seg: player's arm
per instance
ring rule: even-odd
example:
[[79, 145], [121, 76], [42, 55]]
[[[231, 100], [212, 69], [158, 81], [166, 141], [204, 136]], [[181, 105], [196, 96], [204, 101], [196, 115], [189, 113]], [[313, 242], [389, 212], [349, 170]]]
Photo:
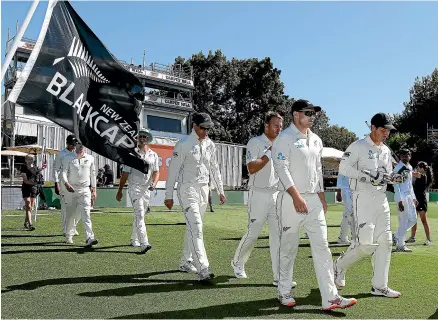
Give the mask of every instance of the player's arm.
[[[62, 165], [62, 175], [63, 181], [65, 185], [65, 186], [69, 192], [74, 192], [74, 188], [71, 185], [68, 180], [68, 175], [70, 171], [70, 167], [71, 161], [67, 163]], [[73, 160], [72, 158], [71, 160]]]
[[160, 173], [159, 170], [159, 162], [158, 155], [156, 155], [152, 170], [152, 182], [151, 187], [153, 190], [156, 186], [159, 180]]
[[95, 162], [94, 157], [91, 157], [92, 162], [91, 160], [90, 173], [90, 183], [92, 195], [92, 198], [95, 200], [97, 196], [96, 189], [96, 175]]
[[323, 180], [322, 163], [322, 157], [323, 145], [321, 139], [319, 142], [320, 147], [320, 151], [318, 157], [317, 156], [316, 168], [318, 180], [316, 191], [321, 202], [323, 206], [324, 212], [325, 214], [327, 211], [327, 205], [325, 197]]
[[210, 159], [210, 175], [213, 179], [213, 182], [215, 186], [220, 199], [220, 203], [223, 204], [226, 200], [221, 175], [217, 161], [216, 150], [215, 146], [213, 143], [212, 153]]
[[343, 154], [339, 167], [339, 173], [349, 178], [358, 180], [362, 182], [366, 182], [370, 183], [372, 178], [361, 171], [357, 169], [357, 165], [359, 160], [360, 154], [360, 145], [357, 143], [352, 143]]
[[259, 146], [256, 139], [252, 137], [249, 141], [246, 148], [246, 161], [248, 170], [250, 174], [254, 174], [259, 171], [270, 161], [271, 155], [271, 148], [267, 149], [264, 154], [261, 158], [256, 158], [259, 153]]
[[175, 146], [173, 152], [172, 158], [168, 170], [168, 177], [166, 183], [165, 200], [173, 200], [173, 193], [175, 184], [182, 166], [185, 159], [183, 144], [179, 141]]

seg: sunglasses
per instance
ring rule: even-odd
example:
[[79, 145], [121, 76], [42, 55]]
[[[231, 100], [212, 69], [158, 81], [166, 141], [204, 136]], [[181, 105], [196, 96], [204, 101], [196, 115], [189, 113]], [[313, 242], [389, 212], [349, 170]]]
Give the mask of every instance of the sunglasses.
[[303, 112], [305, 116], [310, 117], [316, 116], [316, 112], [312, 110], [309, 110], [305, 111], [300, 111]]
[[139, 138], [147, 138], [145, 139], [150, 138], [146, 135], [139, 135]]
[[199, 127], [200, 129], [206, 131], [210, 130], [210, 128], [203, 127]]

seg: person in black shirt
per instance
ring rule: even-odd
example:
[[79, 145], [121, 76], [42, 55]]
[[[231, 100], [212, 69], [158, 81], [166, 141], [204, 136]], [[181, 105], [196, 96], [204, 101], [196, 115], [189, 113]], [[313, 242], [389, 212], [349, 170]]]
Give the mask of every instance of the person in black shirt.
[[[431, 167], [425, 162], [419, 162], [417, 165], [417, 170], [420, 174], [420, 176], [416, 178], [413, 184], [414, 190], [415, 195], [418, 202], [416, 209], [421, 219], [425, 232], [427, 240], [424, 245], [428, 246], [431, 244], [430, 229], [427, 219], [426, 215], [427, 209], [427, 204], [426, 191], [433, 183], [433, 175]], [[411, 237], [405, 242], [412, 243], [416, 241], [415, 237], [417, 229], [417, 223], [411, 228]]]
[[113, 171], [107, 163], [104, 167], [105, 171], [104, 170], [104, 174], [106, 178], [104, 185], [106, 187], [113, 187], [114, 183], [114, 175]]
[[38, 195], [40, 191], [40, 185], [38, 181], [40, 174], [40, 170], [36, 166], [34, 162], [34, 156], [28, 154], [25, 158], [25, 164], [21, 168], [21, 176], [23, 180], [22, 188], [22, 196], [24, 200], [26, 213], [24, 227], [31, 231], [35, 229], [32, 224], [31, 215], [32, 210], [35, 203], [35, 200]]

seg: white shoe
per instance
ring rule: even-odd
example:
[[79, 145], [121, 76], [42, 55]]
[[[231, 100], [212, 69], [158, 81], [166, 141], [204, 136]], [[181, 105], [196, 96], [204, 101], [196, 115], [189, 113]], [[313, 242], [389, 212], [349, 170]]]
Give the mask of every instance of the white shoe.
[[[278, 287], [278, 280], [274, 280], [273, 282], [273, 286]], [[298, 285], [297, 284], [295, 281], [292, 281], [292, 288], [294, 288]]]
[[349, 238], [345, 238], [343, 239], [339, 237], [338, 236], [337, 243], [340, 244], [346, 244], [350, 245], [352, 243], [347, 239]]
[[209, 268], [208, 268], [201, 270], [198, 274], [198, 280], [201, 282], [208, 282], [214, 278], [216, 276], [212, 273], [211, 273]]
[[79, 235], [78, 231], [76, 230], [75, 229], [74, 235], [77, 236]]
[[397, 247], [395, 251], [398, 252], [412, 252], [412, 250], [405, 245], [406, 246], [401, 247]]
[[66, 243], [69, 244], [73, 244], [73, 240], [72, 237], [67, 237], [66, 239]]
[[423, 244], [426, 246], [430, 246], [431, 245], [431, 241], [429, 240], [428, 240]]
[[140, 247], [140, 245], [139, 241], [137, 241], [131, 240], [130, 245], [130, 246], [135, 247]]
[[354, 298], [345, 298], [341, 296], [337, 295], [336, 299], [329, 301], [329, 304], [325, 305], [323, 305], [322, 310], [327, 311], [333, 310], [334, 309], [341, 308], [343, 309], [348, 308], [356, 304], [357, 302], [358, 301]]
[[244, 267], [242, 267], [235, 265], [233, 259], [231, 262], [231, 266], [233, 267], [234, 273], [237, 279], [238, 278], [247, 278], [247, 276]]
[[278, 298], [278, 299], [282, 305], [289, 307], [292, 307], [296, 305], [296, 303], [295, 301], [290, 294], [286, 294], [288, 295], [280, 295]]
[[338, 260], [335, 260], [333, 265], [334, 269], [334, 280], [336, 287], [340, 290], [344, 288], [346, 283], [345, 276], [345, 270], [338, 268], [337, 265]]
[[94, 245], [98, 244], [98, 240], [96, 239], [89, 238], [86, 240], [86, 244], [85, 246], [86, 248], [90, 248]]
[[379, 296], [383, 296], [391, 298], [399, 298], [401, 295], [401, 293], [392, 289], [391, 289], [388, 287], [387, 287], [383, 289], [377, 289], [373, 287], [372, 286], [371, 293], [372, 295]]
[[180, 265], [179, 267], [179, 271], [189, 273], [197, 273], [197, 270], [195, 266], [194, 266], [192, 262], [186, 261], [185, 263]]

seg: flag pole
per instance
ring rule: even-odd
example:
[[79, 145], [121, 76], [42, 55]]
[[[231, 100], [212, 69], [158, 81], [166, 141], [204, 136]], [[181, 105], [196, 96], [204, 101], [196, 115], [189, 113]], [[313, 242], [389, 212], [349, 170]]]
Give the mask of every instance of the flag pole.
[[12, 45], [9, 50], [1, 69], [1, 81], [3, 81], [6, 71], [11, 61], [26, 30], [37, 7], [39, 3], [39, 0], [34, 0], [26, 15], [25, 19], [18, 32], [15, 36]]

